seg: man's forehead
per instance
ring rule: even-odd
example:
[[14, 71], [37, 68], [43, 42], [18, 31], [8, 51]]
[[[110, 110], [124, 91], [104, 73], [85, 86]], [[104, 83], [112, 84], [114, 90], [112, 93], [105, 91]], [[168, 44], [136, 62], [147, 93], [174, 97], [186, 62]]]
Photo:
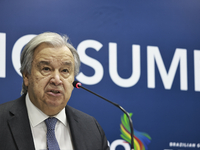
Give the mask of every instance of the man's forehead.
[[[45, 61], [47, 65], [47, 62], [50, 63], [54, 61], [58, 61], [62, 62], [62, 63], [67, 65], [73, 62], [74, 61], [74, 58], [72, 53], [68, 47], [67, 46], [57, 47], [53, 47], [46, 44], [41, 44], [40, 46], [36, 48], [34, 54], [34, 58], [33, 60], [38, 62], [43, 61], [43, 62]], [[72, 62], [70, 62], [71, 60]]]

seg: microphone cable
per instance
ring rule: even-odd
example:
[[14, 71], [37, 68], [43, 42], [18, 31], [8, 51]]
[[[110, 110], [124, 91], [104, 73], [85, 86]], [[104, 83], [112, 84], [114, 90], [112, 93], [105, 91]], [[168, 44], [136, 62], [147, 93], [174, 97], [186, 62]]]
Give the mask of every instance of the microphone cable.
[[74, 87], [79, 89], [81, 88], [97, 96], [98, 97], [99, 97], [112, 104], [117, 107], [122, 111], [125, 113], [129, 120], [129, 124], [131, 131], [131, 150], [134, 150], [134, 133], [132, 120], [129, 114], [123, 107], [118, 104], [111, 101], [101, 96], [96, 93], [95, 93], [92, 91], [84, 87], [83, 87], [81, 83], [77, 81], [75, 81], [72, 83]]

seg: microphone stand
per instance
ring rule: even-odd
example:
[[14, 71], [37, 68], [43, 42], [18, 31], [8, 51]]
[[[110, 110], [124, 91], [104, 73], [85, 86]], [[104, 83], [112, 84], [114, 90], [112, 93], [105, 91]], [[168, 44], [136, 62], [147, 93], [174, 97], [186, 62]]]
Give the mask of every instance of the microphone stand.
[[77, 81], [74, 81], [73, 84], [74, 87], [79, 89], [80, 88], [81, 88], [99, 97], [112, 104], [119, 108], [119, 109], [125, 113], [129, 120], [129, 124], [131, 131], [131, 150], [134, 150], [134, 136], [133, 125], [132, 120], [129, 114], [123, 107], [118, 104], [111, 101], [99, 95], [88, 89], [84, 87], [83, 87], [81, 83]]

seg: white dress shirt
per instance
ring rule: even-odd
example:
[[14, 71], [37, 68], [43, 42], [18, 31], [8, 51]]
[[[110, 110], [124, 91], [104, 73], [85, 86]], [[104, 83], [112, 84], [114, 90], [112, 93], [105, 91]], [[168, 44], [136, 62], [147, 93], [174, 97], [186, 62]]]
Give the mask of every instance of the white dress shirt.
[[[45, 122], [43, 121], [49, 117], [45, 114], [32, 103], [29, 98], [28, 93], [26, 96], [26, 105], [32, 133], [33, 138], [35, 147], [36, 150], [47, 150], [47, 145], [46, 138], [47, 128]], [[70, 130], [69, 125], [67, 121], [67, 117], [65, 111], [65, 107], [60, 113], [55, 116], [54, 117], [58, 119], [58, 120], [55, 127], [55, 132], [56, 138], [58, 142], [60, 149], [61, 150], [73, 150], [73, 148], [70, 134]]]

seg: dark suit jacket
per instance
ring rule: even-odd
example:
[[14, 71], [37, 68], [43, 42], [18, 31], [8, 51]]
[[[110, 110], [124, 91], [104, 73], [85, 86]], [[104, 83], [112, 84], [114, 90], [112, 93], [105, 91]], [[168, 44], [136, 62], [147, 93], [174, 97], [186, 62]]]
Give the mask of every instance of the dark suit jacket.
[[[5, 103], [0, 105], [0, 150], [35, 150], [34, 146], [33, 139], [30, 126], [25, 103], [25, 94], [23, 96], [16, 100]], [[70, 127], [73, 145], [75, 150], [109, 150], [109, 147], [107, 145], [107, 140], [104, 133], [102, 129], [96, 120], [92, 117], [88, 115], [69, 106], [66, 106], [66, 113]]]

